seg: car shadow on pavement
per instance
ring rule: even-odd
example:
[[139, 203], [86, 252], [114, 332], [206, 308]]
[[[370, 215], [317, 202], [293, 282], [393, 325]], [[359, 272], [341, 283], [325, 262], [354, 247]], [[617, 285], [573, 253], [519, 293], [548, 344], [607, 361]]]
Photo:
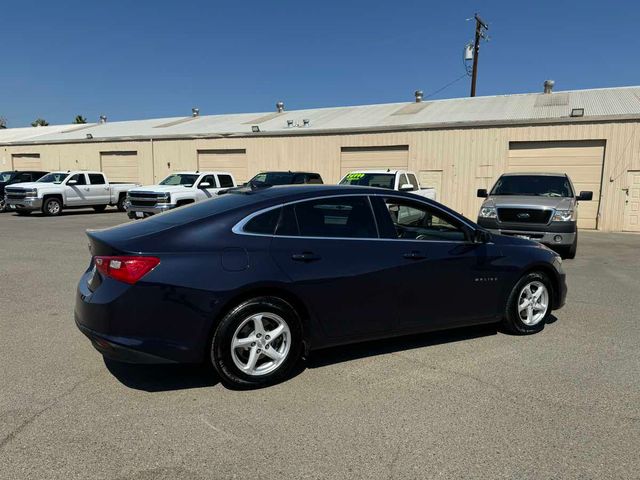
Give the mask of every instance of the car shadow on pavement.
[[473, 339], [498, 334], [498, 324], [489, 324], [435, 332], [416, 334], [336, 347], [311, 352], [306, 363], [306, 368], [317, 368], [367, 357], [399, 352], [413, 349]]
[[104, 359], [105, 366], [114, 377], [124, 385], [130, 388], [150, 392], [157, 392], [210, 387], [220, 383], [217, 375], [212, 369], [203, 365], [191, 364], [130, 364]]
[[[68, 216], [98, 215], [114, 214], [117, 213], [123, 213], [114, 208], [109, 208], [101, 212], [97, 212], [92, 209], [83, 209], [63, 210], [60, 214], [61, 217]], [[13, 217], [26, 219], [31, 218], [49, 217], [43, 213], [34, 211], [30, 214], [26, 215], [20, 215], [12, 211], [8, 211]], [[55, 216], [50, 217], [55, 218]]]

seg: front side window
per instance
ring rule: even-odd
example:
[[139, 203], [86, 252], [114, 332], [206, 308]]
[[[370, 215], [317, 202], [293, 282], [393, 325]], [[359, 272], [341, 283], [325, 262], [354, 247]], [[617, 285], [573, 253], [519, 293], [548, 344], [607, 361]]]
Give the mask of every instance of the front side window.
[[[215, 179], [213, 175], [208, 175], [204, 176], [200, 183], [201, 188], [215, 188], [216, 184]], [[210, 185], [207, 187], [202, 187], [203, 182], [204, 183], [208, 183]]]
[[47, 174], [40, 178], [37, 182], [48, 183], [52, 183], [59, 184], [63, 182], [67, 178], [69, 174], [65, 172], [53, 172], [48, 174]]
[[75, 174], [77, 175], [73, 175], [69, 180], [69, 181], [73, 180], [77, 181], [75, 185], [86, 185], [86, 181], [85, 176], [84, 174]]
[[564, 176], [542, 175], [507, 175], [501, 177], [496, 183], [491, 191], [490, 195], [510, 195], [533, 196], [562, 197], [573, 197], [572, 189], [568, 178]]
[[194, 185], [200, 175], [190, 174], [171, 174], [159, 183], [162, 185], [169, 185], [173, 186], [178, 185], [182, 185], [186, 187], [190, 187]]
[[89, 180], [91, 185], [102, 185], [106, 184], [104, 177], [102, 174], [89, 174]]
[[346, 196], [348, 197], [323, 198], [294, 204], [293, 209], [298, 228], [299, 236], [316, 237], [359, 238], [378, 238], [375, 221], [367, 196]]
[[363, 186], [378, 187], [390, 189], [394, 189], [395, 174], [391, 173], [349, 173], [340, 181], [340, 185], [356, 185]]
[[229, 188], [234, 186], [233, 178], [229, 175], [218, 175], [218, 178], [220, 185], [221, 188]]
[[411, 174], [407, 174], [408, 179], [410, 184], [413, 186], [414, 190], [418, 190], [419, 189], [419, 185], [415, 176], [416, 175], [409, 173]]
[[409, 240], [442, 241], [466, 241], [465, 231], [452, 219], [447, 218], [439, 212], [424, 204], [393, 198], [384, 199], [386, 208], [395, 231], [395, 238]]

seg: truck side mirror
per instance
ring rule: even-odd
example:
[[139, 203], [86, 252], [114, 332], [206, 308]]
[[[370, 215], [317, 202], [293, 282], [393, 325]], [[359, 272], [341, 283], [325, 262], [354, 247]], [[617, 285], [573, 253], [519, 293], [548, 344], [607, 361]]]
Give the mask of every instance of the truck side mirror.
[[202, 182], [199, 184], [199, 188], [203, 189], [204, 188], [210, 188], [211, 184], [208, 182]]
[[399, 190], [402, 191], [412, 191], [414, 187], [413, 186], [412, 184], [408, 183], [400, 186]]
[[67, 182], [67, 185], [75, 185], [77, 184], [77, 180], [73, 179], [72, 179]]
[[486, 189], [478, 189], [477, 192], [477, 197], [481, 198], [485, 198], [488, 197], [488, 193]]
[[577, 198], [578, 201], [591, 201], [593, 197], [593, 192], [591, 191], [581, 191]]

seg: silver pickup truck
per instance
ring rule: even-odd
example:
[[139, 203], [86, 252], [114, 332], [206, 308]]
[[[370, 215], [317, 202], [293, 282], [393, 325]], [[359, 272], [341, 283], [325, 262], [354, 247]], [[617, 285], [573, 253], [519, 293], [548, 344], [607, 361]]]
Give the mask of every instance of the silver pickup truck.
[[501, 176], [490, 191], [483, 189], [477, 190], [477, 196], [485, 199], [479, 211], [478, 224], [492, 232], [498, 234], [513, 236], [534, 240], [554, 248], [565, 258], [574, 258], [576, 254], [578, 238], [577, 222], [578, 212], [578, 201], [590, 201], [593, 195], [591, 191], [583, 191], [576, 195], [571, 180], [566, 174], [550, 173], [508, 173]]

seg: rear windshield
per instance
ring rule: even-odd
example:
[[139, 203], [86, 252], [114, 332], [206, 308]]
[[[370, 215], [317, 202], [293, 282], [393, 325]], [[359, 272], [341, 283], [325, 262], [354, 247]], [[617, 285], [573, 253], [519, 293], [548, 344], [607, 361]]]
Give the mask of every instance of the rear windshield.
[[531, 175], [516, 175], [512, 176], [502, 176], [496, 183], [491, 192], [491, 195], [511, 195], [534, 196], [561, 197], [572, 197], [573, 195], [570, 183], [567, 177], [561, 176]]
[[59, 184], [63, 182], [68, 176], [69, 174], [66, 172], [53, 172], [41, 177], [38, 181], [38, 182], [47, 183], [54, 183]]
[[340, 185], [356, 185], [363, 186], [378, 187], [390, 189], [394, 189], [395, 174], [390, 173], [386, 174], [374, 173], [349, 173], [340, 181]]

